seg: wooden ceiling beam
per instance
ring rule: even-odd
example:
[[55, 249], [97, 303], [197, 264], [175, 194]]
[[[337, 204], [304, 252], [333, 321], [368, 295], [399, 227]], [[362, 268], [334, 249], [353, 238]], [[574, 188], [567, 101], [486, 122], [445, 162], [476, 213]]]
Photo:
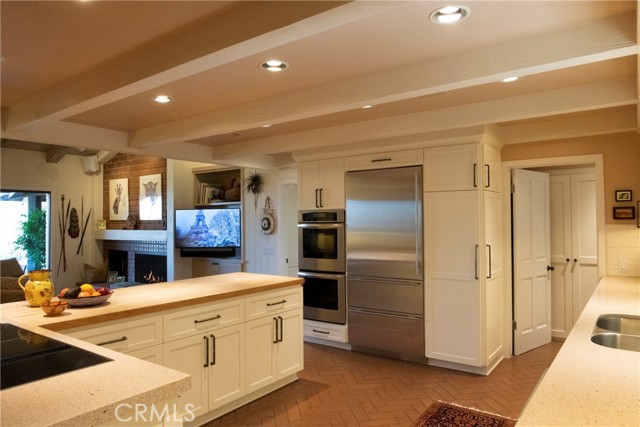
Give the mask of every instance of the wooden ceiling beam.
[[46, 155], [46, 163], [58, 163], [66, 154], [71, 148], [67, 146], [52, 146], [47, 150]]
[[186, 140], [192, 140], [260, 127], [265, 124], [275, 124], [356, 109], [367, 104], [376, 105], [499, 81], [505, 77], [513, 75], [525, 76], [637, 54], [634, 13], [626, 13], [554, 32], [507, 42], [431, 61], [323, 85], [272, 98], [217, 110], [206, 114], [142, 129], [133, 133], [130, 143], [132, 147], [142, 147], [153, 144], [163, 144]]
[[217, 162], [228, 158], [247, 156], [253, 153], [271, 154], [315, 148], [326, 146], [328, 141], [339, 141], [343, 145], [363, 142], [372, 139], [377, 140], [417, 134], [455, 129], [564, 114], [636, 104], [637, 100], [635, 78], [624, 79], [573, 86], [555, 90], [429, 111], [389, 117], [346, 125], [289, 134], [224, 145], [215, 147], [214, 154]]

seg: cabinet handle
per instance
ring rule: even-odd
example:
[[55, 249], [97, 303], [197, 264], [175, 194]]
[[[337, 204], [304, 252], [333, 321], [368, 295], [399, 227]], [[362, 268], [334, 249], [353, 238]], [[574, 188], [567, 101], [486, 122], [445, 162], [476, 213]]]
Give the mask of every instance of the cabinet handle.
[[278, 316], [279, 323], [280, 325], [279, 330], [280, 328], [280, 337], [278, 341], [278, 342], [282, 342], [283, 340], [283, 318], [280, 316]]
[[473, 168], [473, 187], [476, 188], [477, 188], [477, 163], [474, 163]]
[[485, 164], [485, 166], [487, 170], [487, 185], [486, 183], [485, 188], [489, 188], [490, 186], [490, 166], [489, 164]]
[[216, 363], [216, 337], [212, 334], [210, 334], [210, 338], [212, 339], [212, 361], [208, 364], [211, 366], [215, 365]]
[[102, 346], [119, 342], [127, 341], [125, 340], [129, 339], [125, 336], [122, 336], [124, 337], [112, 340], [111, 340], [96, 344], [99, 346]]
[[492, 260], [491, 245], [488, 245], [487, 243], [486, 247], [488, 248], [488, 275], [485, 277], [489, 279], [492, 277]]
[[278, 319], [275, 317], [273, 317], [274, 325], [275, 337], [273, 343], [276, 344], [278, 343]]
[[331, 334], [330, 333], [329, 331], [323, 331], [315, 329], [312, 329], [312, 332], [319, 333], [327, 335]]
[[323, 199], [322, 201], [323, 195], [323, 188], [320, 188], [319, 191], [320, 198], [319, 199], [319, 208], [323, 208]]
[[318, 208], [320, 207], [319, 202], [319, 189], [315, 189], [315, 207]]
[[267, 303], [267, 307], [276, 306], [276, 305], [285, 304], [287, 302], [284, 298], [283, 300], [275, 303]]
[[385, 162], [389, 162], [393, 159], [389, 158], [383, 158], [379, 159], [375, 159], [371, 160], [372, 163]]
[[204, 368], [206, 368], [208, 367], [209, 357], [209, 341], [207, 336], [203, 336], [203, 338], [205, 342], [205, 359]]
[[475, 247], [475, 266], [474, 264], [475, 272], [475, 279], [477, 280], [479, 279], [478, 270], [478, 253], [479, 245], [476, 244]]
[[209, 321], [216, 320], [221, 318], [221, 315], [216, 315], [216, 316], [201, 320], [194, 320], [194, 322], [195, 324], [204, 323]]

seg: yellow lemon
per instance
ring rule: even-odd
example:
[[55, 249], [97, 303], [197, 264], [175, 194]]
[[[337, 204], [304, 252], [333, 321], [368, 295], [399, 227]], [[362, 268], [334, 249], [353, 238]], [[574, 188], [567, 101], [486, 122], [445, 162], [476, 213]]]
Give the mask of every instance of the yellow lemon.
[[81, 287], [81, 291], [84, 292], [88, 292], [93, 293], [94, 291], [94, 287], [90, 284], [82, 284]]

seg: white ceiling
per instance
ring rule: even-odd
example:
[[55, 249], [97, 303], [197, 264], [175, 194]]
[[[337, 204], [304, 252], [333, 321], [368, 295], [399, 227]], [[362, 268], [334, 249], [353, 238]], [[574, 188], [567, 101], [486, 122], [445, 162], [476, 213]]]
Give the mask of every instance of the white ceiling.
[[[448, 3], [441, 1], [275, 1], [1, 1], [1, 89], [3, 139], [25, 141], [110, 151], [151, 154], [180, 159], [270, 167], [295, 155], [370, 145], [389, 149], [407, 139], [428, 138], [491, 124], [502, 131], [505, 144], [638, 129], [638, 72], [637, 1], [462, 1], [471, 11], [467, 19], [455, 25], [435, 25], [428, 20], [430, 12]], [[267, 74], [258, 64], [273, 57], [290, 63], [287, 71]], [[172, 96], [176, 101], [163, 105], [151, 102], [152, 96], [160, 93]], [[506, 85], [499, 80], [514, 73], [524, 78]], [[374, 103], [374, 109], [359, 108]]]

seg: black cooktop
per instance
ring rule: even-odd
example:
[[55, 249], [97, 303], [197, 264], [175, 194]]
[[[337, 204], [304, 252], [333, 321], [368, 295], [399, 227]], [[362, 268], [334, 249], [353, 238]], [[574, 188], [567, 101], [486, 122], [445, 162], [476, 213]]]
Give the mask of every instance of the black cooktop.
[[4, 389], [102, 363], [113, 360], [96, 354], [26, 330], [3, 322], [0, 326], [0, 389]]

